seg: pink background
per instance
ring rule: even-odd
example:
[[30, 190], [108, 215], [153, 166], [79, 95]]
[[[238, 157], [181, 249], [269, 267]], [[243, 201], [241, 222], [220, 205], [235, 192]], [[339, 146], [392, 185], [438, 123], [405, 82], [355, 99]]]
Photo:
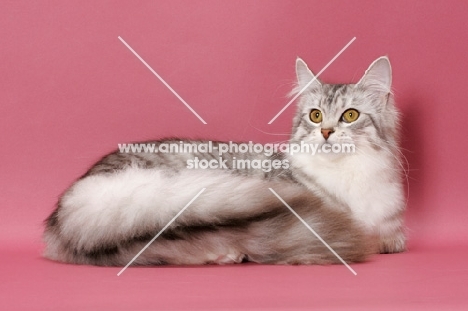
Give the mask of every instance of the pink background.
[[[368, 309], [400, 308], [412, 310], [420, 307], [462, 309], [468, 301], [466, 260], [468, 227], [466, 185], [468, 172], [466, 157], [467, 89], [468, 5], [466, 1], [421, 1], [20, 1], [3, 1], [0, 5], [0, 144], [2, 148], [0, 163], [0, 307], [12, 309], [198, 309], [309, 309], [315, 307]], [[358, 39], [320, 76], [326, 82], [356, 82], [373, 60], [387, 54], [392, 62], [395, 97], [403, 115], [403, 151], [409, 162], [409, 194], [407, 222], [410, 239], [409, 253], [375, 256], [370, 262], [352, 266], [359, 273], [355, 278], [344, 266], [318, 267], [282, 267], [260, 266], [131, 268], [118, 278], [119, 269], [64, 265], [40, 258], [42, 222], [52, 210], [59, 194], [102, 155], [115, 149], [119, 143], [175, 136], [179, 137], [272, 142], [288, 138], [266, 133], [289, 133], [294, 108], [290, 107], [271, 125], [266, 125], [289, 100], [285, 97], [295, 79], [294, 64], [296, 56], [302, 57], [316, 73], [354, 36]], [[118, 39], [118, 35], [128, 42], [200, 115], [209, 124], [203, 125]]]

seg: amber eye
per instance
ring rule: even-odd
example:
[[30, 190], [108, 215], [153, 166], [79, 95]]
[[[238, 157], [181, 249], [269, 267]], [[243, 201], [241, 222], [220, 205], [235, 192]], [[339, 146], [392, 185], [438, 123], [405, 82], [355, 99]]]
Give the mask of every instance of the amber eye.
[[317, 109], [313, 109], [310, 113], [310, 120], [315, 123], [320, 123], [322, 120], [322, 115], [321, 111]]
[[357, 120], [359, 116], [359, 112], [357, 110], [353, 109], [348, 109], [343, 113], [342, 118], [343, 121], [349, 123], [353, 122]]

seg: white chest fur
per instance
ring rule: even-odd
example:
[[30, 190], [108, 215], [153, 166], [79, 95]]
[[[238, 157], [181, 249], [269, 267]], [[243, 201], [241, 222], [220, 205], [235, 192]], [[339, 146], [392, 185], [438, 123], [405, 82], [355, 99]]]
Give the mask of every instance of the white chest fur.
[[355, 218], [370, 227], [377, 227], [387, 219], [403, 208], [403, 194], [398, 172], [394, 169], [391, 158], [382, 156], [378, 151], [373, 150], [364, 154], [355, 154], [346, 156], [298, 154], [291, 159], [293, 170], [302, 172], [296, 175], [298, 179], [312, 189], [322, 191], [325, 197], [331, 197], [350, 209]]

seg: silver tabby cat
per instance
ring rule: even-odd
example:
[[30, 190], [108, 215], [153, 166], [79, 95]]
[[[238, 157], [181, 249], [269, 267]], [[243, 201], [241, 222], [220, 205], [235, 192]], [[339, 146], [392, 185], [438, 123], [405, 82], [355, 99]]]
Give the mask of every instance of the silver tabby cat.
[[[225, 159], [270, 160], [279, 159], [290, 164], [288, 169], [275, 169], [269, 172], [263, 170], [234, 168], [227, 160], [227, 169], [187, 169], [187, 160], [197, 157], [201, 159], [216, 159], [218, 154], [193, 152], [188, 154], [128, 153], [115, 152], [104, 157], [70, 187], [61, 197], [55, 210], [47, 219], [44, 236], [46, 258], [69, 263], [124, 266], [202, 189], [207, 188], [132, 264], [138, 265], [236, 263], [247, 261], [269, 264], [317, 264], [340, 263], [339, 259], [324, 246], [268, 188], [272, 189], [310, 225], [319, 236], [347, 262], [359, 262], [365, 260], [370, 254], [400, 252], [405, 249], [405, 237], [403, 228], [404, 196], [398, 146], [398, 112], [394, 105], [391, 89], [391, 68], [387, 57], [381, 57], [372, 64], [358, 83], [333, 85], [319, 82], [301, 59], [296, 61], [297, 87], [295, 91], [300, 93], [290, 143], [314, 144], [320, 148], [336, 144], [354, 144], [355, 153], [275, 153], [270, 156], [260, 153], [230, 153], [222, 155]], [[181, 141], [175, 139], [151, 142], [157, 145]], [[199, 145], [203, 141], [185, 141]]]

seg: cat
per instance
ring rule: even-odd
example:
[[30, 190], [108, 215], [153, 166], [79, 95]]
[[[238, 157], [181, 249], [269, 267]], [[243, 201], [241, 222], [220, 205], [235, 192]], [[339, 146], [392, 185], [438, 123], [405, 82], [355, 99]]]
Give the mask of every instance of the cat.
[[[218, 152], [193, 152], [175, 154], [140, 152], [114, 152], [102, 158], [71, 186], [60, 198], [56, 208], [45, 222], [45, 257], [67, 263], [109, 266], [124, 266], [203, 189], [205, 189], [145, 251], [133, 261], [132, 265], [190, 265], [239, 263], [248, 261], [265, 264], [329, 264], [342, 262], [268, 189], [274, 190], [345, 262], [362, 262], [375, 253], [389, 253], [405, 251], [405, 236], [403, 224], [404, 201], [398, 144], [399, 114], [394, 104], [391, 89], [391, 68], [388, 58], [382, 57], [374, 61], [357, 84], [322, 84], [299, 57], [296, 62], [297, 86], [294, 91], [299, 97], [290, 140], [290, 144], [311, 143], [324, 150], [334, 144], [355, 144], [355, 153], [340, 153], [280, 152], [267, 153], [234, 151], [223, 154], [226, 164], [224, 169], [189, 169], [187, 163], [193, 159], [218, 160]], [[285, 165], [268, 169], [243, 169], [235, 166], [235, 161], [240, 159], [251, 161], [279, 161]], [[186, 144], [201, 145], [207, 142], [175, 139], [148, 142], [159, 148], [164, 144]], [[214, 147], [219, 148], [223, 142], [213, 142]]]

